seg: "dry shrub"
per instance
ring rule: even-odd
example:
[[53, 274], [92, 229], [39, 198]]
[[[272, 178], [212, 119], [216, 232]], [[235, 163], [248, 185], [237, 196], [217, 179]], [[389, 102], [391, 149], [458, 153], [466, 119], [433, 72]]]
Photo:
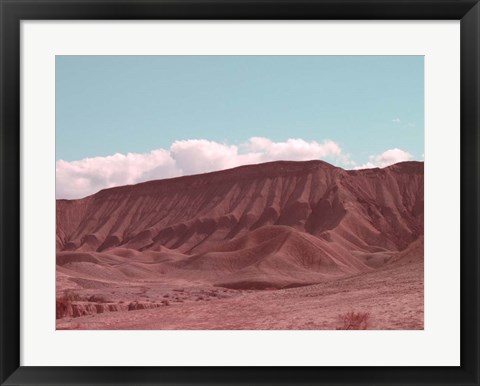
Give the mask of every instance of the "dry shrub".
[[59, 319], [69, 315], [71, 309], [72, 309], [71, 305], [71, 301], [66, 298], [63, 296], [61, 297], [57, 297], [56, 300], [56, 319]]
[[104, 296], [98, 295], [91, 295], [88, 299], [87, 298], [88, 302], [103, 303], [110, 303], [109, 299], [108, 301]]
[[346, 313], [339, 316], [339, 320], [342, 326], [335, 328], [338, 330], [366, 330], [369, 322], [370, 314], [366, 312], [360, 312], [356, 313], [356, 312], [351, 311]]
[[65, 291], [64, 292], [63, 297], [71, 301], [78, 301], [82, 300], [82, 297], [77, 293], [72, 290], [67, 290]]
[[73, 313], [72, 306], [72, 301], [82, 300], [81, 299], [80, 295], [70, 290], [66, 290], [62, 295], [56, 298], [56, 320], [72, 314]]

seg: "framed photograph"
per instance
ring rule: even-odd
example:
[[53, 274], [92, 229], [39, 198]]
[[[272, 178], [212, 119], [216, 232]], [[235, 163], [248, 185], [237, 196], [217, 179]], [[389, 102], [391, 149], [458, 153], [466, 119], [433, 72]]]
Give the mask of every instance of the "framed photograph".
[[478, 246], [480, 9], [477, 1], [257, 1], [36, 1], [0, 0], [1, 24], [1, 286], [1, 385], [73, 384], [254, 385], [292, 384], [345, 385], [434, 384], [479, 385], [479, 250]]

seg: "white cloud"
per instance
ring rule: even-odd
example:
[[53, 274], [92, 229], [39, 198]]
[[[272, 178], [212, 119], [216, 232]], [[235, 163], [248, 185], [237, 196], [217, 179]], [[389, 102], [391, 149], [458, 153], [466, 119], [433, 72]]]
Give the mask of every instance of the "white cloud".
[[179, 175], [189, 175], [230, 168], [248, 163], [256, 163], [256, 160], [243, 157], [239, 154], [237, 145], [228, 145], [206, 140], [185, 140], [174, 142], [170, 148], [170, 154], [180, 172]]
[[283, 142], [275, 142], [267, 138], [251, 137], [248, 142], [239, 146], [229, 145], [207, 140], [186, 140], [174, 142], [168, 150], [160, 149], [142, 154], [129, 153], [125, 155], [118, 153], [112, 156], [88, 158], [69, 162], [61, 160], [56, 162], [56, 190], [57, 198], [77, 198], [92, 194], [101, 189], [151, 180], [206, 172], [230, 168], [242, 165], [279, 160], [299, 160], [324, 159], [337, 162], [344, 165], [353, 165], [347, 154], [343, 153], [339, 145], [331, 140], [326, 140], [321, 143], [314, 141], [308, 142], [302, 139], [289, 139]]
[[374, 168], [378, 167], [382, 168], [399, 162], [408, 161], [412, 159], [413, 155], [406, 151], [396, 148], [385, 151], [378, 155], [373, 155], [369, 156], [369, 161], [361, 166], [355, 167], [355, 169], [359, 169]]
[[302, 139], [289, 139], [284, 142], [273, 142], [267, 138], [257, 137], [251, 137], [249, 142], [243, 145], [244, 150], [259, 157], [260, 162], [264, 162], [276, 160], [308, 160], [312, 159], [340, 157], [342, 153], [340, 146], [331, 140], [325, 140], [322, 144], [315, 141], [308, 142]]
[[125, 155], [118, 153], [112, 156], [88, 158], [76, 161], [68, 162], [61, 160], [56, 161], [56, 195], [60, 198], [78, 198], [95, 192], [101, 189], [120, 185], [131, 184], [144, 181], [151, 179], [162, 178], [178, 175], [176, 168], [175, 162], [171, 157], [168, 151], [161, 149], [144, 154], [139, 154], [129, 153]]
[[397, 117], [397, 118], [392, 119], [392, 122], [396, 123], [400, 123], [401, 122], [400, 118]]

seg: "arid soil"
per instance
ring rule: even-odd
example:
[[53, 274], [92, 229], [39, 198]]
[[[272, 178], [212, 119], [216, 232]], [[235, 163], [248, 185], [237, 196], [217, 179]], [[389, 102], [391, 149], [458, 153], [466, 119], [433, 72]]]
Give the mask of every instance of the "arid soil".
[[57, 329], [423, 329], [423, 162], [405, 162], [382, 169], [347, 171], [319, 161], [302, 162], [276, 162], [242, 167], [213, 173], [156, 181], [104, 190], [80, 200], [57, 200]]

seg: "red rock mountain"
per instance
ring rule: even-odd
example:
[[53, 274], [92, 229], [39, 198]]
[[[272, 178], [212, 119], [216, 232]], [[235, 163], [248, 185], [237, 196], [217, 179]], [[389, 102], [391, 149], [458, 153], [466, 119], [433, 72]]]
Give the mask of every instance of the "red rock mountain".
[[113, 256], [139, 261], [148, 256], [158, 265], [158, 271], [191, 280], [202, 278], [216, 285], [241, 288], [285, 287], [318, 282], [324, 279], [366, 272], [386, 264], [398, 264], [407, 259], [423, 259], [424, 193], [423, 162], [402, 162], [383, 169], [348, 171], [321, 161], [292, 162], [280, 161], [242, 167], [210, 173], [155, 181], [103, 190], [91, 196], [76, 200], [57, 200], [57, 264], [63, 265], [77, 261], [91, 260], [98, 263]]

